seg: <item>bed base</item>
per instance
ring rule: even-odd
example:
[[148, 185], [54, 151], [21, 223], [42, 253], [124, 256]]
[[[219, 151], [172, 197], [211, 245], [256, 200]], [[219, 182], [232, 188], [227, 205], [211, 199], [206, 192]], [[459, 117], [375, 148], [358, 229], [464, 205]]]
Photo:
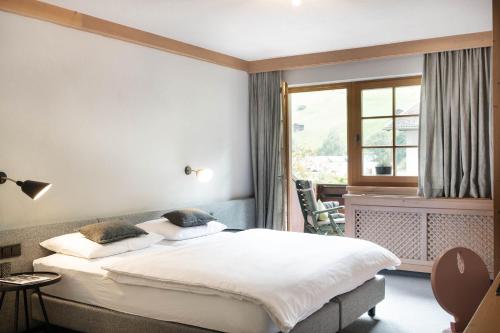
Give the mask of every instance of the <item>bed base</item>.
[[332, 300], [339, 304], [340, 329], [342, 329], [349, 325], [367, 311], [372, 319], [375, 314], [375, 306], [385, 298], [385, 277], [377, 275], [372, 279], [364, 283], [364, 284], [350, 292], [337, 296]]
[[[44, 295], [43, 298], [51, 324], [81, 332], [145, 332], [180, 333], [214, 333], [218, 332], [209, 329], [153, 319], [124, 313], [108, 309], [66, 300], [48, 295]], [[329, 333], [338, 332], [367, 311], [374, 312], [375, 305], [383, 300], [385, 295], [385, 281], [383, 276], [377, 276], [352, 291], [338, 296], [333, 299], [316, 312], [296, 325], [290, 333]], [[39, 321], [43, 321], [43, 315], [39, 304], [37, 294], [32, 294], [32, 318]]]

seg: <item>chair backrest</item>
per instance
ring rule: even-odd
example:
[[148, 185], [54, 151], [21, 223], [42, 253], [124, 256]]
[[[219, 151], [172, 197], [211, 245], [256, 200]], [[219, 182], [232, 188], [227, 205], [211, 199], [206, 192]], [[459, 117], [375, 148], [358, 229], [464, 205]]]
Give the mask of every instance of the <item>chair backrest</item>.
[[309, 224], [317, 228], [317, 221], [315, 217], [312, 212], [317, 210], [317, 204], [313, 187], [313, 183], [309, 180], [295, 180], [296, 185], [297, 193], [302, 213], [304, 217], [305, 224]]
[[454, 316], [455, 322], [450, 323], [452, 332], [462, 332], [466, 327], [487, 291], [490, 284], [489, 274], [486, 265], [479, 255], [469, 249], [461, 247], [457, 247], [447, 251], [434, 261], [431, 277], [431, 283], [433, 292], [438, 302], [443, 308], [447, 312]]

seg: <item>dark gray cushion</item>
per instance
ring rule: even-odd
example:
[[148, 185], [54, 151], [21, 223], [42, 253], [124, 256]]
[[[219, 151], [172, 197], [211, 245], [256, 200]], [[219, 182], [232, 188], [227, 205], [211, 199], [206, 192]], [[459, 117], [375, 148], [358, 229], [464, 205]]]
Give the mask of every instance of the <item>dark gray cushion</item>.
[[98, 223], [87, 225], [79, 229], [79, 232], [82, 234], [88, 239], [100, 244], [112, 243], [113, 242], [128, 238], [136, 237], [142, 235], [149, 234], [142, 229], [130, 224], [124, 222], [110, 221], [108, 222]]
[[204, 225], [211, 221], [217, 220], [215, 217], [199, 209], [193, 208], [188, 209], [175, 210], [162, 215], [172, 223], [178, 226], [183, 227], [190, 227]]
[[323, 203], [325, 207], [325, 209], [329, 209], [334, 208], [339, 206], [339, 202], [337, 201], [327, 201], [323, 202]]

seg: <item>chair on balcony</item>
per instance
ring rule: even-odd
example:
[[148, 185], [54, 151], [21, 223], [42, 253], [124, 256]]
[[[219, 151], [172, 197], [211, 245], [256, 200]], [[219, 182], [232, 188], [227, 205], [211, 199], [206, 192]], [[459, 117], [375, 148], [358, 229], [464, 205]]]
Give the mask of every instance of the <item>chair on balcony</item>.
[[[326, 209], [319, 210], [318, 205], [314, 191], [312, 182], [308, 180], [296, 180], [295, 182], [299, 201], [304, 218], [304, 232], [326, 235], [333, 235], [344, 236], [345, 216], [338, 211], [344, 207], [339, 205], [338, 202], [326, 202], [325, 205]], [[324, 220], [320, 218], [327, 214], [327, 218]]]

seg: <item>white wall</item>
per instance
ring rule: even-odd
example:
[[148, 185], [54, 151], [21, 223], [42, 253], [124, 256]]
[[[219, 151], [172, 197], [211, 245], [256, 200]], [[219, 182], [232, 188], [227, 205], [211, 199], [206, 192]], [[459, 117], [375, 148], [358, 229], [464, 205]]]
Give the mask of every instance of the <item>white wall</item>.
[[342, 82], [384, 78], [417, 75], [422, 73], [423, 59], [423, 55], [410, 56], [387, 58], [363, 61], [352, 62], [340, 64], [285, 71], [284, 76], [289, 85], [302, 85], [331, 82]]
[[[0, 186], [0, 230], [30, 225], [58, 222], [227, 200], [252, 195], [250, 160], [247, 82], [247, 74], [243, 72], [27, 18], [0, 12], [0, 169], [13, 178], [49, 181], [54, 184], [50, 192], [37, 201], [32, 201], [11, 182]], [[212, 182], [205, 184], [197, 182], [194, 176], [186, 177], [182, 171], [187, 164], [197, 167], [211, 167], [216, 174]]]

